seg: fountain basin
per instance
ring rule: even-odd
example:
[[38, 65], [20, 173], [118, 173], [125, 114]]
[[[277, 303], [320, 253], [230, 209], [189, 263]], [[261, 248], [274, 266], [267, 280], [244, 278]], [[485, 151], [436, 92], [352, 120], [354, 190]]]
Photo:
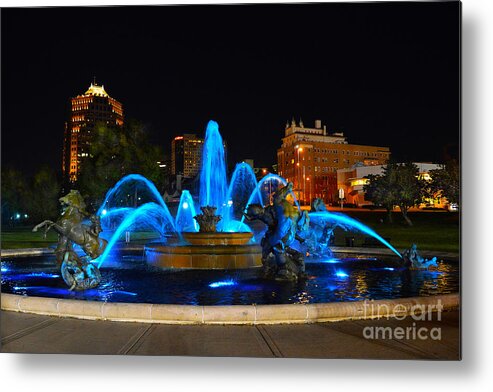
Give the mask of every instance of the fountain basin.
[[145, 255], [147, 263], [154, 266], [162, 268], [197, 269], [240, 269], [260, 267], [262, 264], [262, 250], [260, 246], [253, 244], [248, 244], [254, 234], [247, 232], [183, 232], [182, 236], [186, 243], [181, 243], [176, 239], [172, 239], [168, 243], [162, 244], [147, 244], [145, 247]]
[[172, 242], [164, 244], [147, 244], [145, 247], [145, 257], [148, 264], [162, 268], [195, 269], [242, 269], [260, 267], [262, 264], [262, 250], [260, 246], [248, 243], [252, 237], [252, 233], [183, 233], [183, 237], [188, 243], [174, 243]]
[[249, 232], [214, 232], [210, 233], [204, 232], [183, 232], [182, 236], [185, 241], [193, 245], [206, 245], [210, 246], [219, 245], [244, 245], [248, 243], [253, 237], [253, 233]]

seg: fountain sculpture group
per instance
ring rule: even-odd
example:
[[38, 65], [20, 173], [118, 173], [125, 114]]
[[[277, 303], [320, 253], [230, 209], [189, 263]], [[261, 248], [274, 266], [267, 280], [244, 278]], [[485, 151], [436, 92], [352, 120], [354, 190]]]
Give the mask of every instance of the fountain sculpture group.
[[[101, 280], [100, 267], [122, 235], [143, 225], [161, 234], [166, 240], [162, 243], [150, 243], [145, 246], [146, 261], [150, 264], [164, 268], [227, 269], [262, 267], [263, 275], [266, 279], [296, 281], [305, 277], [305, 255], [330, 255], [330, 243], [335, 226], [347, 230], [357, 230], [375, 238], [390, 249], [403, 260], [403, 266], [411, 268], [427, 268], [431, 265], [436, 265], [436, 259], [426, 260], [420, 256], [415, 245], [402, 256], [396, 249], [371, 229], [346, 215], [327, 211], [322, 199], [313, 199], [310, 213], [300, 209], [293, 191], [293, 184], [274, 174], [269, 174], [257, 182], [251, 167], [245, 163], [238, 164], [231, 177], [231, 182], [227, 183], [224, 145], [216, 122], [210, 121], [207, 127], [200, 172], [200, 191], [198, 197], [201, 214], [196, 214], [194, 197], [186, 189], [182, 192], [176, 216], [172, 217], [166, 204], [154, 184], [138, 174], [127, 175], [108, 191], [107, 196], [96, 214], [89, 214], [80, 192], [74, 190], [60, 199], [62, 214], [56, 222], [47, 220], [34, 227], [33, 232], [44, 226], [46, 232], [52, 228], [60, 235], [55, 253], [64, 280], [71, 290], [81, 290], [96, 287]], [[144, 188], [152, 201], [136, 207], [118, 204], [124, 200], [120, 191], [133, 182]], [[257, 229], [255, 238], [251, 228], [257, 220], [266, 226], [265, 232]], [[113, 233], [109, 241], [99, 237], [103, 226]], [[74, 245], [79, 245], [86, 256], [79, 256]], [[305, 245], [303, 251], [294, 247], [295, 241]]]
[[249, 204], [244, 215], [249, 220], [260, 220], [267, 226], [267, 230], [261, 241], [262, 251], [262, 261], [264, 272], [264, 277], [279, 280], [296, 280], [304, 277], [305, 271], [304, 254], [290, 246], [297, 240], [304, 243], [304, 239], [299, 235], [307, 229], [309, 220], [306, 213], [300, 213], [299, 210], [286, 200], [287, 196], [292, 192], [293, 187], [293, 183], [289, 183], [274, 193], [273, 198], [273, 203], [265, 207], [259, 204]]
[[[34, 232], [43, 227], [45, 228], [45, 235], [52, 228], [58, 235], [58, 243], [55, 250], [56, 260], [61, 269], [61, 273], [64, 280], [71, 290], [83, 290], [95, 287], [99, 284], [101, 277], [99, 269], [94, 265], [89, 262], [99, 257], [103, 252], [108, 242], [99, 236], [102, 230], [99, 217], [88, 213], [83, 199], [79, 192], [75, 190], [71, 190], [68, 194], [59, 199], [62, 209], [61, 217], [55, 222], [48, 220], [44, 221], [33, 228]], [[80, 246], [86, 256], [79, 257], [74, 249], [74, 244]], [[83, 220], [89, 217], [90, 225], [83, 224]]]

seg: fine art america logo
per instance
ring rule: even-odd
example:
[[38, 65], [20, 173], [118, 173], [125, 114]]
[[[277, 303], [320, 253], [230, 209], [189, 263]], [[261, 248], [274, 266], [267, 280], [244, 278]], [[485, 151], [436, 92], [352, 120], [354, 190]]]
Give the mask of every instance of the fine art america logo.
[[443, 310], [443, 306], [440, 299], [436, 304], [427, 304], [429, 305], [417, 304], [413, 305], [409, 308], [401, 304], [392, 305], [386, 304], [376, 304], [372, 301], [365, 300], [364, 305], [364, 314], [365, 318], [381, 319], [383, 318], [388, 320], [392, 319], [402, 321], [409, 315], [412, 323], [396, 326], [387, 325], [367, 326], [363, 329], [363, 335], [365, 339], [376, 340], [392, 339], [399, 340], [441, 340], [441, 328], [432, 326], [428, 322], [426, 326], [422, 325], [423, 322], [437, 321], [441, 321], [441, 314]]

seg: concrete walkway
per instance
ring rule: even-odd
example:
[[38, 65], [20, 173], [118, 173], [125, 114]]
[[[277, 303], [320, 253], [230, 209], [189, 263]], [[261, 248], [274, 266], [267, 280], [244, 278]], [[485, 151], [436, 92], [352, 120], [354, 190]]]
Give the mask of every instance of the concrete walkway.
[[[409, 317], [401, 321], [393, 319], [347, 321], [312, 324], [241, 326], [181, 325], [172, 325], [81, 320], [2, 311], [0, 323], [1, 337], [1, 353], [60, 353], [204, 356], [283, 357], [316, 358], [420, 359], [438, 359], [455, 360], [460, 359], [460, 324], [458, 311], [442, 313], [440, 321], [435, 318], [431, 321], [416, 321]], [[366, 339], [364, 335], [365, 327], [391, 327], [394, 332], [399, 327], [414, 327], [430, 330], [440, 328], [441, 340], [404, 339], [394, 338], [376, 339]]]

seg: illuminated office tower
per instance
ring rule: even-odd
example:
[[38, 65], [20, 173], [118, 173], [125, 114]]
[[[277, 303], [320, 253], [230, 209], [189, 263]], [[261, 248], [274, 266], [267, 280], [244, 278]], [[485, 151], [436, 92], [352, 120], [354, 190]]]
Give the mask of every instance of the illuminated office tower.
[[70, 103], [70, 114], [68, 120], [65, 125], [64, 146], [63, 150], [62, 169], [64, 179], [66, 183], [73, 183], [77, 181], [79, 175], [85, 158], [89, 157], [89, 151], [92, 137], [96, 124], [104, 124], [116, 130], [122, 126], [124, 121], [122, 104], [118, 101], [108, 95], [103, 86], [100, 86], [95, 83], [91, 83], [90, 87], [84, 94], [71, 98]]
[[194, 134], [183, 134], [182, 136], [178, 136], [173, 139], [171, 146], [171, 172], [173, 176], [181, 175], [185, 178], [191, 178], [196, 176], [200, 169], [203, 145], [204, 145], [204, 139], [198, 137]]

